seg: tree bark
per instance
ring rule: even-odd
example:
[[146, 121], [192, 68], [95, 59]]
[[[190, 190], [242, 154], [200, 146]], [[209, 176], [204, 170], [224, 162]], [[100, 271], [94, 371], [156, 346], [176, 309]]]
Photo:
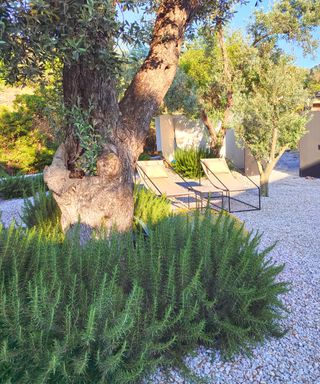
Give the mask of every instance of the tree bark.
[[65, 232], [80, 223], [83, 238], [89, 238], [94, 230], [109, 230], [114, 227], [119, 231], [126, 231], [131, 229], [133, 218], [133, 177], [136, 161], [142, 150], [152, 118], [158, 109], [174, 78], [178, 64], [179, 55], [186, 27], [202, 1], [192, 0], [163, 0], [158, 10], [149, 53], [143, 65], [134, 78], [120, 103], [118, 103], [114, 79], [98, 68], [93, 69], [83, 61], [64, 68], [63, 79], [64, 100], [67, 107], [78, 105], [83, 109], [90, 112], [91, 124], [102, 139], [102, 152], [97, 162], [97, 176], [84, 175], [77, 170], [77, 162], [82, 152], [74, 127], [70, 121], [66, 129], [65, 143], [60, 146], [54, 158], [52, 165], [45, 170], [44, 177], [46, 182], [61, 210], [61, 224]]
[[186, 1], [169, 0], [163, 1], [159, 8], [153, 34], [149, 53], [141, 68], [126, 91], [124, 96], [120, 103], [121, 119], [121, 136], [123, 141], [129, 141], [134, 162], [143, 150], [143, 145], [148, 132], [151, 119], [159, 108], [165, 96], [171, 85], [177, 70], [178, 62], [185, 31], [187, 25], [198, 6], [198, 1]]
[[218, 135], [216, 131], [205, 110], [203, 109], [202, 108], [200, 115], [201, 119], [209, 134], [210, 138], [210, 145], [212, 153], [217, 157], [220, 157], [220, 152], [221, 146], [218, 146]]
[[263, 172], [264, 173], [260, 174], [260, 186], [261, 196], [266, 197], [270, 196], [269, 195], [269, 182], [270, 174]]
[[44, 175], [45, 180], [55, 199], [61, 211], [61, 226], [65, 232], [80, 224], [80, 236], [82, 241], [86, 241], [92, 234], [93, 230], [99, 231], [103, 228], [109, 230], [114, 226], [120, 231], [125, 231], [131, 226], [133, 214], [133, 184], [132, 180], [133, 172], [130, 156], [116, 135], [115, 128], [118, 123], [120, 114], [113, 80], [109, 78], [102, 71], [89, 69], [85, 62], [64, 68], [63, 76], [64, 103], [68, 109], [76, 105], [83, 110], [89, 112], [91, 124], [95, 132], [101, 136], [101, 155], [97, 161], [97, 174], [93, 176], [85, 175], [78, 168], [77, 163], [82, 151], [77, 137], [75, 128], [70, 120], [66, 128], [66, 141], [59, 148], [50, 167], [45, 170]]
[[[280, 158], [287, 149], [287, 147], [283, 147], [279, 152], [277, 156], [275, 156], [274, 152], [276, 147], [272, 146], [271, 151], [271, 155], [269, 161], [263, 166], [261, 162], [257, 161], [260, 177], [260, 183], [261, 195], [265, 197], [269, 197], [269, 182], [270, 176], [275, 166], [279, 160]], [[277, 137], [276, 133], [273, 137]]]

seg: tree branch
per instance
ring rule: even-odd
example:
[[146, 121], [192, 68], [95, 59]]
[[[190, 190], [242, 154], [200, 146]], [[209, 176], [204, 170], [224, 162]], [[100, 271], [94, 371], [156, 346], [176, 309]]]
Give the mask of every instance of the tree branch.
[[270, 175], [274, 168], [277, 163], [283, 154], [288, 148], [287, 146], [283, 147], [282, 147], [278, 155], [272, 160], [268, 163], [267, 164], [265, 171], [266, 174], [269, 175]]
[[256, 36], [252, 44], [252, 47], [256, 47], [260, 42], [268, 38], [269, 37], [271, 37], [275, 34], [271, 33], [266, 33], [268, 34], [261, 35], [257, 37]]

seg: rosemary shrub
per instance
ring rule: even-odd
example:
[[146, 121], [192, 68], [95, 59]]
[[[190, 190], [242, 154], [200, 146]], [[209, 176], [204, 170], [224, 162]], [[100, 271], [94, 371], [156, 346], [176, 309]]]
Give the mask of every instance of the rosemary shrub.
[[258, 251], [259, 237], [245, 233], [231, 218], [221, 215], [215, 218], [209, 213], [203, 217], [197, 213], [192, 216], [173, 216], [159, 222], [151, 229], [148, 238], [138, 233], [134, 240], [131, 233], [114, 235], [107, 240], [93, 240], [81, 248], [75, 240], [59, 238], [37, 231], [11, 227], [0, 231], [0, 383], [138, 383], [159, 366], [180, 366], [183, 357], [200, 345], [221, 349], [227, 356], [240, 351], [249, 351], [252, 346], [270, 336], [282, 334], [279, 324], [283, 308], [279, 296], [287, 291], [286, 284], [276, 279], [283, 267], [274, 265], [268, 257], [269, 249]]

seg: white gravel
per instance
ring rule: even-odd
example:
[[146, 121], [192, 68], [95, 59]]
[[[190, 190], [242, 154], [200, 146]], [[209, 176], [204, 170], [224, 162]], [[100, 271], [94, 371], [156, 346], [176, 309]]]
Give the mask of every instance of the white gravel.
[[8, 227], [12, 221], [14, 221], [18, 224], [21, 225], [21, 220], [20, 215], [22, 211], [22, 208], [24, 204], [24, 199], [13, 199], [11, 200], [0, 200], [1, 221], [5, 227]]
[[[248, 229], [258, 230], [264, 233], [261, 246], [265, 247], [278, 240], [278, 246], [272, 251], [272, 256], [277, 262], [287, 264], [280, 279], [292, 282], [292, 290], [283, 298], [287, 308], [291, 311], [284, 324], [289, 330], [286, 336], [281, 339], [268, 340], [264, 345], [256, 348], [251, 358], [240, 355], [228, 362], [222, 360], [218, 352], [200, 348], [195, 356], [186, 359], [189, 366], [199, 375], [207, 379], [208, 383], [229, 384], [320, 384], [320, 197], [320, 179], [298, 178], [296, 170], [286, 168], [286, 172], [273, 171], [270, 188], [270, 197], [262, 199], [262, 211], [239, 213], [238, 217], [244, 220]], [[7, 225], [14, 217], [19, 223], [19, 213], [23, 204], [22, 199], [7, 201], [1, 201], [2, 221]], [[154, 384], [174, 383], [187, 384], [174, 370], [169, 380], [159, 372], [151, 379]]]

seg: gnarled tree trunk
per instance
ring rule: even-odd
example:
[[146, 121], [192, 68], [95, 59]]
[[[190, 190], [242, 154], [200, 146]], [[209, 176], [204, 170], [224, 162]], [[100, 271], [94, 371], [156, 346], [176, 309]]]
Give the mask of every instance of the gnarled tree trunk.
[[92, 230], [103, 228], [108, 231], [114, 226], [120, 231], [125, 231], [131, 228], [133, 217], [133, 173], [137, 159], [142, 150], [153, 115], [157, 111], [175, 76], [181, 47], [186, 27], [196, 9], [201, 2], [181, 0], [164, 0], [159, 8], [155, 25], [149, 54], [141, 68], [134, 78], [120, 103], [118, 103], [113, 79], [102, 71], [89, 69], [84, 62], [65, 67], [63, 77], [64, 99], [67, 106], [79, 105], [85, 110], [90, 110], [91, 124], [102, 139], [102, 152], [97, 162], [97, 176], [86, 176], [78, 170], [76, 164], [82, 150], [72, 123], [66, 129], [66, 141], [59, 148], [50, 167], [45, 170], [44, 178], [61, 210], [62, 216], [61, 221], [63, 230], [66, 231], [79, 222], [84, 231], [84, 236], [90, 236]]

